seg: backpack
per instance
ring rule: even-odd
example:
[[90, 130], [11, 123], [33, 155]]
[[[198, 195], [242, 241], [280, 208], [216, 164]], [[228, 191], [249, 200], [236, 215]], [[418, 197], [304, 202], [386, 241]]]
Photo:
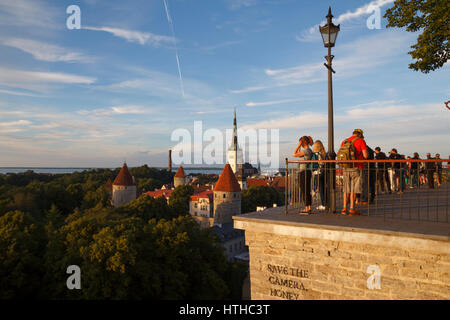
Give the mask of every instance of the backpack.
[[[319, 168], [319, 163], [308, 163], [308, 167], [306, 168], [311, 169], [315, 170]], [[318, 153], [313, 153], [311, 159], [309, 160], [320, 160], [318, 156]]]
[[[356, 149], [354, 146], [354, 142], [360, 137], [355, 137], [350, 141], [346, 139], [343, 144], [339, 150], [337, 154], [337, 160], [339, 161], [352, 160], [357, 160], [356, 153]], [[355, 164], [351, 163], [340, 163], [338, 162], [339, 165], [344, 168], [353, 168]]]

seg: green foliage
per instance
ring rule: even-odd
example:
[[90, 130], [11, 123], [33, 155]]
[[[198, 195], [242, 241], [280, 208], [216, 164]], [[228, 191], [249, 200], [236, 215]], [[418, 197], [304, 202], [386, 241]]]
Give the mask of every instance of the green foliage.
[[188, 185], [182, 185], [175, 188], [170, 197], [169, 202], [170, 207], [172, 208], [177, 215], [182, 215], [189, 214], [189, 204], [190, 196], [193, 195], [194, 191], [193, 187], [192, 187]]
[[[121, 207], [114, 208], [109, 205], [109, 194], [104, 187], [107, 179], [113, 179], [119, 170], [102, 169], [62, 175], [40, 175], [29, 172], [22, 174], [0, 176], [0, 299], [28, 298], [51, 299], [224, 299], [237, 297], [241, 286], [242, 270], [229, 264], [217, 236], [208, 229], [201, 229], [191, 216], [187, 215], [189, 197], [194, 193], [191, 186], [181, 186], [175, 189], [169, 203], [163, 198], [154, 199], [145, 195]], [[67, 275], [66, 270], [69, 265], [78, 265], [81, 269], [81, 290], [68, 290], [66, 286]], [[141, 179], [165, 179], [173, 175], [168, 172], [156, 173], [146, 166], [134, 172]], [[24, 211], [11, 211], [21, 207]]]
[[282, 204], [282, 195], [273, 188], [266, 186], [252, 186], [242, 192], [241, 208], [242, 213], [255, 212], [257, 206], [272, 207], [275, 202], [278, 205]]
[[168, 205], [166, 200], [164, 197], [160, 197], [156, 198], [150, 197], [144, 194], [134, 201], [127, 204], [114, 209], [116, 213], [122, 216], [133, 217], [138, 217], [147, 221], [148, 220], [154, 218], [159, 220], [163, 218], [168, 219], [173, 218], [177, 216], [172, 209]]
[[410, 47], [414, 50], [409, 52], [412, 58], [418, 60], [410, 64], [408, 68], [425, 73], [442, 67], [448, 60], [450, 56], [450, 44], [449, 40], [450, 36], [450, 2], [447, 0], [396, 0], [392, 8], [386, 10], [385, 17], [388, 21], [387, 27], [392, 27], [405, 28], [409, 32], [421, 32], [418, 37], [416, 44]]
[[40, 276], [43, 270], [42, 260], [45, 244], [45, 232], [37, 223], [30, 214], [17, 211], [11, 211], [0, 217], [0, 299], [24, 299], [34, 297], [39, 289], [41, 281]]
[[[50, 242], [47, 258], [48, 267], [47, 282], [56, 284], [52, 291], [46, 290], [49, 298], [90, 299], [222, 299], [227, 297], [229, 290], [224, 280], [228, 268], [222, 250], [209, 230], [201, 230], [191, 216], [180, 217], [169, 221], [152, 219], [147, 222], [138, 218], [122, 218], [118, 216], [107, 217], [100, 212], [75, 219], [60, 229]], [[65, 269], [72, 264], [79, 265], [82, 271], [82, 290], [69, 291], [65, 287]]]

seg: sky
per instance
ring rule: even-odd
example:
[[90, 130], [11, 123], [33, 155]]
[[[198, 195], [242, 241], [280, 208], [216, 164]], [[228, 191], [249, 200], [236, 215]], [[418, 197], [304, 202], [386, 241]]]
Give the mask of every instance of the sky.
[[[248, 130], [279, 130], [279, 159], [290, 158], [300, 136], [308, 135], [327, 144], [328, 80], [324, 57], [327, 53], [318, 30], [331, 5], [335, 23], [341, 27], [333, 53], [333, 77], [335, 148], [357, 128], [363, 129], [367, 144], [373, 148], [380, 146], [385, 152], [395, 147], [402, 154], [410, 155], [417, 150], [423, 158], [426, 152], [439, 153], [443, 159], [450, 155], [450, 112], [443, 103], [450, 98], [449, 64], [436, 71], [425, 74], [407, 68], [412, 59], [408, 53], [418, 34], [385, 27], [387, 23], [382, 17], [380, 29], [367, 27], [367, 20], [374, 12], [367, 12], [369, 5], [379, 5], [381, 17], [394, 0], [303, 1], [297, 0], [107, 0], [0, 0], [0, 166], [91, 167], [119, 167], [124, 160], [131, 166], [166, 166], [168, 150], [179, 144], [171, 138], [175, 130], [184, 129], [194, 134], [194, 121], [201, 121], [204, 129], [232, 129], [234, 107], [236, 107], [238, 128]], [[72, 5], [80, 7], [81, 29], [69, 29], [66, 22], [73, 12], [65, 10]]]

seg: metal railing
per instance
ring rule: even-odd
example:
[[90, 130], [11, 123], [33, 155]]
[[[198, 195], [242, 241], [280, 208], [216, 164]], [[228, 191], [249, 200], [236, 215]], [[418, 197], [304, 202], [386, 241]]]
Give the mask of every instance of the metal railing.
[[[311, 213], [330, 212], [339, 214], [344, 207], [344, 188], [348, 187], [347, 179], [350, 175], [356, 183], [356, 199], [354, 207], [361, 215], [370, 216], [380, 216], [384, 218], [442, 222], [449, 223], [449, 197], [450, 171], [443, 163], [449, 163], [450, 159], [426, 159], [388, 160], [354, 160], [348, 161], [326, 160], [311, 160], [307, 161], [286, 159], [285, 176], [286, 181], [285, 198], [285, 214], [292, 212], [298, 212], [306, 206], [311, 205]], [[363, 169], [353, 168], [343, 168], [345, 164], [352, 166], [362, 165]], [[346, 208], [350, 208], [351, 204], [347, 203]], [[331, 194], [330, 190], [334, 190], [334, 194]], [[329, 209], [335, 207], [335, 211]]]

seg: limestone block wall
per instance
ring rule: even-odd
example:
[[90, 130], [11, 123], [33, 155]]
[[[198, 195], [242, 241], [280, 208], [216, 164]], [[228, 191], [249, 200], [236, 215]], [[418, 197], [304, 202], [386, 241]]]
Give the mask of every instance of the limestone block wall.
[[235, 228], [244, 229], [246, 244], [249, 248], [250, 260], [250, 283], [252, 299], [281, 299], [292, 300], [315, 299], [450, 299], [450, 243], [448, 239], [420, 237], [414, 235], [387, 234], [372, 232], [351, 231], [312, 227], [302, 227], [244, 221], [235, 220]]
[[232, 216], [241, 214], [241, 192], [226, 192], [214, 191], [214, 219], [216, 224], [220, 224], [232, 222]]
[[136, 198], [137, 193], [136, 195], [137, 189], [136, 191], [136, 186], [119, 186], [113, 185], [112, 196], [112, 201], [114, 206], [117, 207], [137, 199]]

